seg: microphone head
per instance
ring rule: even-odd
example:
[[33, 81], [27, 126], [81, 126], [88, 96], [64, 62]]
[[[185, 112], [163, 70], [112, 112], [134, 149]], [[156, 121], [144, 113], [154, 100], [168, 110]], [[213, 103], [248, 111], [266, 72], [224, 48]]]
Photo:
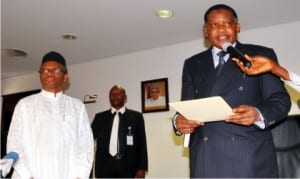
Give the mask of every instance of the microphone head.
[[6, 155], [5, 155], [3, 159], [12, 159], [13, 161], [14, 164], [18, 159], [19, 157], [18, 154], [15, 152], [10, 152]]
[[222, 45], [222, 49], [226, 52], [227, 52], [228, 47], [232, 47], [232, 44], [228, 42], [226, 42]]

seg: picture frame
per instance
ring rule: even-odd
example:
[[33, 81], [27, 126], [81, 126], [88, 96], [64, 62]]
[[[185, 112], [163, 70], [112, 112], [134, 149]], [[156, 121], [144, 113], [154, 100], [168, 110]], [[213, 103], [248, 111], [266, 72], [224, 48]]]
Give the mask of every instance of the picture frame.
[[145, 113], [154, 112], [165, 111], [169, 111], [169, 103], [168, 84], [168, 78], [159, 78], [161, 79], [156, 79], [144, 81], [141, 82], [141, 88], [142, 108], [142, 112]]

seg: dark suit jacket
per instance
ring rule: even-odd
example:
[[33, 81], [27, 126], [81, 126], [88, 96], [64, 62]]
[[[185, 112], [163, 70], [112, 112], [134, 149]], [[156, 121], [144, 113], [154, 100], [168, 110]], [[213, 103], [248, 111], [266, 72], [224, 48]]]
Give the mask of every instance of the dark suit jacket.
[[[269, 73], [256, 76], [248, 76], [241, 72], [232, 60], [228, 60], [221, 73], [221, 77], [216, 78], [216, 71], [213, 64], [212, 53], [210, 48], [208, 50], [193, 56], [186, 60], [184, 64], [182, 80], [182, 100], [185, 100], [215, 96], [222, 96], [229, 105], [233, 108], [243, 104], [254, 106], [259, 110], [265, 119], [266, 129], [262, 130], [257, 125], [244, 126], [223, 122], [225, 121], [206, 123], [203, 127], [199, 127], [191, 136], [190, 145], [190, 157], [191, 177], [249, 177], [253, 178], [258, 177], [278, 177], [278, 172], [276, 158], [272, 136], [269, 126], [283, 119], [289, 111], [291, 105], [290, 98], [284, 87], [283, 83], [280, 79]], [[255, 45], [249, 45], [237, 43], [236, 48], [249, 55], [263, 55], [271, 58], [277, 60], [275, 53], [272, 49]], [[218, 110], [218, 106], [214, 107]]]
[[[120, 151], [121, 154], [124, 155], [124, 159], [119, 161], [123, 164], [119, 167], [121, 167], [123, 171], [131, 176], [119, 176], [122, 177], [134, 177], [136, 170], [143, 170], [147, 171], [148, 167], [147, 148], [144, 121], [142, 114], [136, 111], [126, 109], [124, 114], [120, 114], [119, 132], [119, 133]], [[95, 140], [97, 141], [97, 146], [96, 155], [95, 159], [96, 177], [102, 177], [101, 174], [104, 171], [113, 170], [116, 166], [109, 166], [113, 160], [109, 153], [109, 148], [110, 138], [113, 120], [113, 114], [111, 114], [111, 110], [108, 110], [103, 112], [95, 114], [94, 120], [92, 124], [92, 128]], [[133, 145], [127, 145], [126, 138], [129, 133], [133, 134]], [[131, 128], [131, 132], [129, 132], [129, 128]]]

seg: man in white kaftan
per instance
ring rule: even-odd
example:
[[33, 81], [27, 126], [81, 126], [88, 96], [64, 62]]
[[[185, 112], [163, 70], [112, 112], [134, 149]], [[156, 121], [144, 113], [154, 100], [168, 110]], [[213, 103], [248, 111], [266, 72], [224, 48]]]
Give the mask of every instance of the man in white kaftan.
[[13, 178], [22, 178], [26, 179], [30, 178], [45, 179], [43, 178], [56, 179], [63, 179], [88, 178], [92, 167], [93, 159], [93, 137], [87, 113], [84, 104], [78, 99], [65, 95], [60, 88], [65, 79], [67, 72], [65, 66], [64, 60], [61, 62], [60, 56], [55, 52], [51, 52], [45, 56], [40, 71], [40, 76], [43, 87], [40, 93], [29, 96], [24, 98], [19, 101], [15, 109], [9, 131], [7, 143], [7, 152], [16, 152], [19, 156], [19, 160], [15, 163], [14, 168]]

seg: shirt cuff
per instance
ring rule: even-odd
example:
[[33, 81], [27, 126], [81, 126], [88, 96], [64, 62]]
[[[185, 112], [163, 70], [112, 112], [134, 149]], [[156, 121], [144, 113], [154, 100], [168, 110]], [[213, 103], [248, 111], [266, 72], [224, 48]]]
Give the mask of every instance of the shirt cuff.
[[265, 129], [266, 126], [264, 120], [265, 122], [265, 120], [260, 111], [256, 108], [255, 108], [259, 114], [259, 120], [254, 123], [254, 124], [260, 128], [261, 129]]
[[179, 132], [177, 128], [176, 122], [177, 116], [178, 118], [178, 114], [175, 114], [173, 118], [172, 117], [172, 122], [174, 131], [177, 136], [181, 136], [183, 134]]
[[300, 76], [296, 74], [293, 72], [289, 71], [288, 74], [289, 72], [289, 76], [290, 80], [285, 80], [281, 78], [281, 80], [290, 85], [300, 86]]
[[290, 78], [294, 85], [298, 85], [299, 87], [300, 83], [300, 76], [292, 72], [289, 72], [289, 74]]

